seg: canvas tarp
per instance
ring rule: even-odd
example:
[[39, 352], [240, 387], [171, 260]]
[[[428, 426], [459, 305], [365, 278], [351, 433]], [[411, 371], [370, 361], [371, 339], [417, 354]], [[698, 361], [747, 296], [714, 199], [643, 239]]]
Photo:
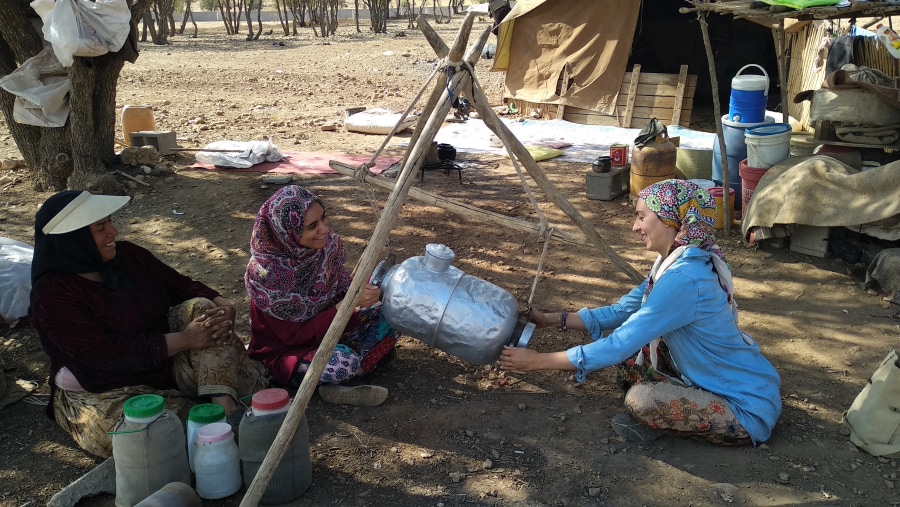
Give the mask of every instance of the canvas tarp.
[[[520, 0], [504, 20], [498, 33], [497, 52], [492, 70], [506, 72], [506, 95], [529, 102], [567, 105], [613, 115], [617, 97], [625, 72], [641, 2], [613, 0]], [[557, 88], [561, 75], [566, 79], [568, 89], [558, 95]]]
[[820, 155], [804, 159], [791, 158], [770, 168], [760, 180], [744, 213], [742, 224], [743, 237], [747, 238], [752, 228], [759, 227], [770, 228], [777, 224], [796, 224], [826, 227], [866, 225], [897, 231], [900, 214], [900, 201], [897, 197], [900, 186], [900, 161], [860, 172], [830, 157]]

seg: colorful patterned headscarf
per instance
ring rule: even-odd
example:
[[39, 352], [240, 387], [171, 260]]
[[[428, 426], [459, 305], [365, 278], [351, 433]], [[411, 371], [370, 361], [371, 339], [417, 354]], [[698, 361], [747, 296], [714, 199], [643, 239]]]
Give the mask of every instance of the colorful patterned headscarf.
[[716, 202], [708, 191], [689, 181], [674, 179], [669, 179], [650, 185], [639, 192], [638, 197], [667, 225], [678, 229], [674, 243], [675, 248], [682, 246], [693, 246], [712, 252], [724, 260], [724, 255], [716, 244], [714, 230], [717, 214]]
[[336, 232], [330, 231], [323, 249], [311, 249], [299, 245], [295, 238], [301, 232], [306, 212], [311, 204], [319, 201], [316, 195], [304, 188], [292, 185], [281, 188], [262, 205], [253, 227], [251, 238], [251, 256], [245, 275], [245, 285], [251, 300], [261, 311], [279, 319], [295, 322], [304, 322], [337, 303], [343, 298], [351, 282], [351, 277], [344, 267], [347, 255]]

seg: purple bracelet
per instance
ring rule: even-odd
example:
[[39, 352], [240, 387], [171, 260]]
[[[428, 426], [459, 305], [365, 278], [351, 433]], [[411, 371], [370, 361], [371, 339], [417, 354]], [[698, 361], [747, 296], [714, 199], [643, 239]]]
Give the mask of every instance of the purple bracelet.
[[567, 324], [567, 317], [568, 313], [564, 311], [561, 314], [560, 318], [561, 322], [561, 330], [562, 332], [566, 332], [568, 331]]

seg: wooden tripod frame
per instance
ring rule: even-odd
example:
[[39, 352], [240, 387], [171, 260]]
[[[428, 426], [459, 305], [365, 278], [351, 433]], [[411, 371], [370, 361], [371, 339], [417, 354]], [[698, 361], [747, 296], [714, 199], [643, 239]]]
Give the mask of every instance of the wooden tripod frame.
[[[424, 156], [452, 106], [453, 98], [469, 95], [468, 99], [485, 123], [502, 141], [509, 153], [521, 163], [534, 181], [546, 194], [582, 231], [590, 243], [597, 247], [621, 270], [637, 283], [644, 278], [606, 244], [594, 228], [561, 194], [546, 176], [524, 146], [519, 142], [491, 108], [472, 71], [481, 54], [490, 34], [490, 27], [486, 28], [474, 45], [465, 52], [475, 15], [470, 11], [463, 22], [452, 45], [448, 47], [421, 15], [416, 22], [438, 57], [442, 59], [449, 80], [440, 75], [421, 115], [428, 118], [421, 128], [417, 126], [410, 140], [397, 181], [385, 203], [384, 210], [354, 271], [363, 274], [371, 273], [380, 259], [381, 247], [389, 237], [422, 163]], [[240, 503], [241, 507], [257, 506], [298, 427], [320, 378], [342, 333], [354, 310], [351, 305], [341, 305], [338, 310], [294, 398], [284, 421], [257, 474]], [[345, 296], [346, 301], [356, 301], [369, 276], [355, 276]], [[353, 172], [352, 168], [332, 162], [331, 166], [343, 173]], [[364, 180], [384, 180], [365, 171]]]

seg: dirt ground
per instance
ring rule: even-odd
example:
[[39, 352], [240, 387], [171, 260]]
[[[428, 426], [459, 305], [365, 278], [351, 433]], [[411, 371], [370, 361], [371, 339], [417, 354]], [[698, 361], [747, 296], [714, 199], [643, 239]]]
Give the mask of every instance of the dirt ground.
[[[330, 406], [314, 395], [308, 407], [314, 483], [297, 505], [414, 506], [433, 505], [627, 506], [810, 505], [871, 506], [900, 505], [897, 459], [878, 459], [856, 449], [840, 431], [840, 418], [889, 349], [900, 346], [900, 327], [885, 303], [862, 290], [859, 268], [831, 258], [819, 259], [776, 248], [747, 249], [735, 235], [719, 240], [734, 270], [742, 327], [756, 339], [782, 376], [784, 411], [770, 441], [756, 448], [721, 448], [695, 441], [666, 438], [642, 446], [617, 439], [608, 421], [622, 406], [623, 393], [615, 387], [611, 371], [594, 372], [583, 385], [563, 373], [510, 374], [472, 365], [405, 337], [399, 345], [399, 360], [371, 380], [390, 389], [389, 401], [377, 408]], [[385, 137], [320, 129], [325, 122], [341, 123], [346, 108], [361, 106], [405, 110], [430, 74], [437, 59], [420, 33], [395, 20], [386, 35], [359, 34], [348, 25], [330, 40], [265, 35], [256, 43], [222, 35], [224, 27], [206, 24], [196, 40], [177, 35], [168, 47], [143, 46], [139, 60], [122, 71], [117, 104], [152, 104], [158, 129], [177, 131], [180, 146], [195, 147], [215, 140], [261, 140], [268, 136], [283, 150], [372, 155]], [[242, 281], [252, 221], [261, 203], [278, 187], [263, 183], [259, 174], [183, 169], [193, 159], [186, 152], [173, 160], [175, 171], [149, 175], [150, 187], [132, 187], [133, 203], [115, 216], [122, 238], [145, 246], [171, 265], [221, 291], [239, 305], [237, 329], [248, 339], [247, 300]], [[455, 266], [509, 290], [525, 307], [543, 246], [535, 234], [516, 232], [408, 200], [391, 235], [391, 248], [400, 259], [422, 254], [426, 243], [445, 243], [456, 252]], [[17, 403], [0, 412], [0, 507], [44, 505], [52, 496], [100, 462], [75, 446], [35, 404]], [[550, 311], [611, 304], [633, 284], [593, 247], [551, 242], [534, 298], [535, 306]], [[503, 214], [535, 221], [537, 216], [507, 159], [458, 153], [458, 159], [473, 164], [461, 176], [429, 171], [417, 187]], [[549, 161], [540, 166], [571, 203], [593, 224], [611, 247], [643, 274], [654, 258], [630, 231], [633, 211], [624, 196], [608, 202], [586, 199], [584, 174], [588, 166]], [[341, 176], [297, 176], [294, 183], [310, 187], [325, 200], [333, 228], [344, 237], [352, 268], [370, 237], [387, 193]], [[0, 348], [8, 377], [37, 381], [39, 396], [48, 394], [48, 363], [30, 326], [0, 327]], [[33, 192], [21, 168], [0, 175], [10, 177], [1, 189], [0, 236], [32, 243], [34, 212], [50, 194]], [[586, 340], [580, 332], [538, 331], [531, 346], [542, 351], [559, 350]], [[501, 74], [488, 72], [489, 60], [477, 65], [478, 79], [499, 105]], [[533, 186], [551, 225], [575, 233], [572, 223]], [[0, 159], [19, 157], [4, 125], [0, 124]], [[384, 154], [402, 158], [407, 133], [392, 140]], [[435, 27], [449, 45], [456, 34], [458, 20]], [[111, 495], [81, 501], [82, 506], [112, 506]], [[240, 494], [207, 505], [238, 505]], [[487, 27], [487, 20], [478, 20], [474, 32]], [[174, 202], [183, 215], [172, 215]]]

